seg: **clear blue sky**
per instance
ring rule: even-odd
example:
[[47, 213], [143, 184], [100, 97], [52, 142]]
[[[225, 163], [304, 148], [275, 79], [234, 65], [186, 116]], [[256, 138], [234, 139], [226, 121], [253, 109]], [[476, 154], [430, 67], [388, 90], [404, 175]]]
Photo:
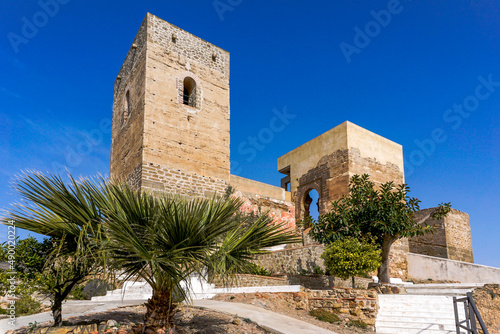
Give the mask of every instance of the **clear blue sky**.
[[[312, 1], [270, 1], [230, 0], [210, 1], [95, 1], [59, 0], [59, 8], [40, 5], [54, 1], [23, 1], [3, 0], [0, 7], [0, 207], [5, 208], [16, 199], [8, 183], [21, 170], [61, 171], [66, 166], [75, 175], [107, 174], [109, 169], [110, 132], [107, 123], [111, 117], [114, 80], [143, 18], [148, 11], [231, 52], [231, 157], [233, 173], [278, 186], [281, 176], [276, 170], [276, 158], [341, 123], [348, 120], [403, 145], [408, 183], [424, 209], [445, 201], [470, 215], [475, 259], [477, 263], [500, 267], [499, 168], [500, 140], [500, 2], [492, 0], [472, 1], [455, 0], [437, 1]], [[237, 147], [268, 126], [275, 109], [282, 111], [286, 107], [288, 113], [295, 115], [283, 131], [275, 133], [253, 159]], [[1, 227], [0, 241], [6, 240], [6, 229]]]

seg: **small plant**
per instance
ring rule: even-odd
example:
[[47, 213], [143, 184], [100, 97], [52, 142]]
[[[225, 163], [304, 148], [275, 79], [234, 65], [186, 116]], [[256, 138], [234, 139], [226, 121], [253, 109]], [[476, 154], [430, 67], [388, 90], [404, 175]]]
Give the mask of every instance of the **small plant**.
[[301, 269], [298, 274], [302, 276], [306, 276], [311, 274], [311, 272], [309, 270], [305, 269]]
[[247, 323], [252, 323], [252, 320], [248, 318], [243, 318], [243, 321]]
[[19, 315], [29, 315], [34, 314], [40, 312], [41, 307], [41, 303], [35, 300], [30, 296], [28, 295], [22, 295], [16, 302], [15, 304], [16, 308], [16, 313]]
[[76, 285], [72, 290], [70, 296], [71, 294], [72, 299], [79, 300], [83, 300], [85, 299], [84, 294], [84, 286], [82, 285]]
[[314, 226], [314, 219], [310, 216], [308, 216], [303, 219], [297, 222], [296, 226], [300, 228], [303, 230], [305, 230]]
[[321, 267], [317, 265], [315, 265], [314, 264], [313, 269], [314, 274], [319, 275], [324, 275], [325, 273]]
[[235, 296], [230, 296], [230, 300], [236, 299], [235, 298]]
[[311, 310], [308, 314], [316, 318], [321, 321], [332, 323], [340, 322], [341, 320], [338, 316], [337, 314], [321, 309], [317, 309], [315, 310]]
[[368, 327], [368, 325], [362, 321], [360, 320], [356, 320], [350, 319], [348, 323], [346, 324], [349, 326], [354, 326], [363, 329], [367, 329]]
[[243, 274], [247, 274], [265, 276], [271, 276], [271, 273], [265, 268], [264, 267], [254, 263], [252, 263], [248, 269], [242, 272], [239, 273]]
[[34, 322], [30, 322], [28, 325], [28, 331], [31, 332], [35, 330], [38, 326], [38, 322], [36, 321]]

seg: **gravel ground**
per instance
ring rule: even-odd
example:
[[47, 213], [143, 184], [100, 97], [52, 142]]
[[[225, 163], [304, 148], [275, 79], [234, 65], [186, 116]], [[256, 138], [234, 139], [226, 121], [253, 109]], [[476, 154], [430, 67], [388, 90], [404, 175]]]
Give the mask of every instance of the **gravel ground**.
[[[187, 306], [182, 306], [176, 316], [176, 334], [220, 334], [224, 333], [245, 334], [258, 334], [273, 333], [260, 327], [248, 319], [237, 317], [227, 314], [214, 311]], [[100, 313], [88, 314], [81, 316], [69, 318], [64, 322], [63, 326], [71, 326], [84, 323], [96, 322], [104, 324], [111, 320], [117, 322], [102, 332], [123, 334], [131, 332], [132, 327], [142, 322], [145, 312], [145, 306], [129, 306]], [[14, 331], [10, 331], [6, 333], [24, 334], [29, 333], [30, 329], [26, 327]], [[37, 325], [40, 327], [52, 326], [51, 321]]]

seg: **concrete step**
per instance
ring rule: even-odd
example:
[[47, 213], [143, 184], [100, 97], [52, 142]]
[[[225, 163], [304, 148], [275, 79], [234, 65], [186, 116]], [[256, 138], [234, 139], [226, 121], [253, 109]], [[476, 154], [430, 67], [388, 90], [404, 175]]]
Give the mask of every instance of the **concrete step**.
[[377, 322], [382, 323], [380, 324], [389, 322], [396, 323], [400, 322], [402, 319], [406, 322], [411, 323], [421, 323], [424, 321], [430, 323], [443, 323], [455, 325], [455, 321], [454, 317], [452, 318], [447, 314], [443, 314], [443, 318], [440, 314], [429, 314], [429, 313], [421, 316], [417, 315], [413, 316], [406, 315], [402, 316], [395, 316], [397, 315], [391, 316], [389, 315], [377, 316]]
[[450, 329], [447, 328], [443, 329], [439, 329], [439, 327], [436, 329], [432, 327], [424, 328], [425, 329], [420, 328], [416, 328], [396, 326], [389, 327], [377, 327], [376, 334], [456, 334], [456, 328]]
[[468, 292], [472, 291], [478, 287], [484, 286], [484, 284], [478, 283], [453, 283], [451, 284], [421, 284], [409, 285], [405, 286], [406, 293], [410, 295], [435, 295], [458, 296], [464, 296]]
[[[376, 329], [377, 333], [386, 333], [411, 334], [415, 333], [446, 334], [456, 334], [453, 304], [453, 297], [445, 295], [432, 295], [418, 294], [416, 295], [406, 294], [404, 295], [379, 295], [379, 310], [376, 321]], [[452, 288], [446, 287], [444, 291], [452, 291]], [[441, 291], [437, 288], [436, 291]]]

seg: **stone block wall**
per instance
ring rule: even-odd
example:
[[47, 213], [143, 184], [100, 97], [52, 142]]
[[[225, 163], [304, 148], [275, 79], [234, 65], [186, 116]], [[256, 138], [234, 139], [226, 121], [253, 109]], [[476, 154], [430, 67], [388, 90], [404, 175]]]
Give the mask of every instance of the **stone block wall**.
[[312, 290], [306, 289], [300, 292], [258, 293], [232, 294], [219, 294], [212, 299], [230, 302], [243, 302], [260, 305], [276, 305], [281, 308], [286, 307], [292, 307], [298, 310], [310, 311], [319, 309], [338, 314], [339, 318], [344, 321], [353, 320], [362, 321], [373, 328], [378, 310], [378, 296], [376, 290], [371, 290], [335, 288], [328, 290]]
[[224, 180], [206, 176], [204, 176], [173, 168], [152, 163], [142, 163], [142, 188], [144, 189], [161, 190], [187, 196], [204, 196], [209, 197], [216, 193], [220, 195], [224, 194], [227, 184]]
[[266, 254], [258, 255], [255, 257], [255, 261], [258, 265], [262, 266], [274, 274], [297, 274], [303, 270], [306, 270], [310, 272], [314, 272], [314, 267], [318, 266], [325, 272], [324, 262], [320, 257], [324, 250], [324, 245], [308, 245], [310, 246], [305, 246], [281, 250], [271, 252]]
[[[250, 287], [271, 286], [278, 286], [289, 285], [288, 281], [282, 277], [273, 277], [256, 275], [244, 274], [238, 274], [235, 278], [234, 282], [232, 282], [234, 286], [239, 287]], [[223, 288], [224, 286], [221, 280], [215, 278], [213, 282], [216, 288]]]
[[137, 180], [138, 167], [142, 162], [144, 135], [143, 137], [145, 93], [146, 73], [147, 33], [147, 21], [145, 18], [135, 38], [115, 81], [114, 89], [111, 146], [110, 177], [128, 180], [132, 177], [134, 185], [140, 186], [140, 178]]
[[488, 284], [483, 287], [478, 288], [474, 290], [473, 294], [473, 298], [476, 305], [485, 323], [490, 334], [500, 334], [500, 284]]
[[410, 252], [429, 256], [445, 258], [453, 260], [474, 263], [469, 220], [468, 214], [454, 209], [444, 218], [440, 220], [430, 218], [430, 215], [435, 211], [435, 207], [423, 210], [419, 211], [415, 214], [415, 220], [420, 221], [434, 227], [436, 232], [422, 236], [410, 238], [409, 243]]
[[336, 312], [347, 315], [354, 320], [360, 320], [365, 323], [372, 326], [375, 325], [375, 322], [378, 310], [378, 296], [375, 290], [354, 289], [346, 288], [336, 288], [329, 290], [315, 290], [307, 291], [308, 304], [309, 310], [322, 309], [332, 312]]
[[[324, 251], [325, 245], [308, 245], [275, 251], [269, 253], [256, 256], [255, 261], [257, 264], [262, 266], [274, 274], [299, 274], [303, 269], [314, 274], [316, 266], [320, 267], [325, 273], [326, 269], [323, 260], [321, 256]], [[408, 275], [407, 268], [408, 264], [407, 255], [408, 244], [406, 239], [400, 239], [392, 246], [390, 256], [390, 277], [406, 279]]]
[[[146, 92], [144, 130], [144, 162], [165, 168], [180, 170], [187, 175], [207, 177], [228, 182], [230, 177], [229, 144], [229, 121], [230, 117], [229, 102], [229, 53], [224, 50], [153, 15], [147, 14], [148, 23], [147, 34], [148, 40], [146, 70]], [[196, 106], [185, 105], [179, 97], [182, 92], [178, 85], [187, 77], [191, 78], [196, 84]], [[169, 176], [163, 175], [164, 179], [175, 183], [178, 175]]]

